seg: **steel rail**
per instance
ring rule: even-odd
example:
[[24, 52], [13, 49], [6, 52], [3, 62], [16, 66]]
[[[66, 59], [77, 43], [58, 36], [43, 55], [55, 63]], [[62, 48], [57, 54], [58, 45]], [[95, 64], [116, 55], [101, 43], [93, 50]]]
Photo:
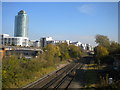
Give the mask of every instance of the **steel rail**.
[[[77, 66], [78, 68], [79, 64], [80, 63], [76, 64], [71, 68], [71, 66], [68, 71], [67, 69], [67, 73], [63, 73], [63, 77], [62, 75], [58, 75], [61, 76], [56, 79], [52, 79], [54, 80], [49, 82], [51, 83], [46, 84], [43, 88], [44, 88], [48, 89], [46, 88], [58, 88], [62, 83], [63, 81], [64, 83], [65, 77], [66, 79], [68, 75], [76, 69]], [[54, 84], [56, 84], [58, 85], [55, 85], [55, 87], [54, 86]]]
[[[70, 72], [62, 79], [58, 85], [56, 85], [55, 90], [59, 88], [64, 84], [67, 79], [69, 79], [69, 81], [67, 85], [63, 87], [66, 89], [67, 89], [73, 80], [75, 76], [75, 73], [74, 73], [76, 69], [81, 68], [82, 67], [82, 63], [81, 65], [79, 64]], [[72, 77], [71, 78], [67, 76], [71, 75], [69, 74], [72, 74]], [[79, 67], [79, 65], [80, 65], [80, 66]]]
[[73, 63], [71, 66], [70, 64], [70, 68], [69, 66], [66, 70], [63, 70], [65, 71], [59, 74], [57, 74], [56, 78], [54, 78], [45, 85], [41, 88], [49, 88], [51, 86], [61, 78], [63, 78], [65, 73], [66, 76], [66, 74], [69, 70], [71, 68], [75, 65]]

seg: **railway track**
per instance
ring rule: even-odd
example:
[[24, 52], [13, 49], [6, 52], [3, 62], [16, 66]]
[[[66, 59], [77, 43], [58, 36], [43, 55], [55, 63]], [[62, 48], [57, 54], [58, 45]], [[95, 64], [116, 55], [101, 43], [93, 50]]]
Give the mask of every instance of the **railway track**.
[[60, 88], [65, 88], [65, 89], [69, 88], [70, 85], [74, 78], [75, 78], [76, 70], [77, 69], [81, 68], [81, 67], [84, 65], [80, 64], [78, 65], [68, 74], [63, 78], [55, 88], [55, 89]]
[[57, 81], [52, 85], [48, 88], [54, 88], [55, 90], [59, 88], [65, 88], [65, 89], [69, 88], [69, 86], [73, 80], [75, 76], [76, 69], [80, 68], [82, 65], [83, 64], [79, 64], [75, 65], [72, 69], [68, 71], [66, 75], [62, 76], [64, 77], [58, 80], [60, 81]]
[[68, 88], [70, 84], [74, 78], [75, 72], [75, 70], [81, 67], [83, 65], [79, 63], [72, 63], [68, 65], [63, 68], [62, 68], [57, 71], [55, 71], [55, 72], [50, 74], [42, 79], [37, 81], [34, 83], [23, 88], [23, 89], [38, 88], [44, 89], [51, 88], [57, 89], [58, 88]]

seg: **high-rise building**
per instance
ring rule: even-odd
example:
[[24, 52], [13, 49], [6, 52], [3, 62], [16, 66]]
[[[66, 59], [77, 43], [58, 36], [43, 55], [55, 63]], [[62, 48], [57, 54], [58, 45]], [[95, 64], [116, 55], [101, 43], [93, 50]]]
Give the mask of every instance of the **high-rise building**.
[[25, 11], [23, 10], [22, 10], [17, 13], [19, 14], [15, 16], [15, 22], [14, 35], [16, 37], [28, 37], [28, 17]]

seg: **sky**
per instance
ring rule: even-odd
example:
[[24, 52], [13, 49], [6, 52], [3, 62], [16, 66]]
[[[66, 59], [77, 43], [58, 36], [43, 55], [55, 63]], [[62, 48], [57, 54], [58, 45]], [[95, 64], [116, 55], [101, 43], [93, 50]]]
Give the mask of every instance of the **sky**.
[[65, 40], [80, 41], [83, 43], [90, 43], [91, 45], [95, 45], [95, 35], [99, 34], [108, 36], [110, 39], [111, 40], [118, 41], [118, 3], [116, 2], [3, 2], [2, 5], [2, 33], [10, 34], [12, 37], [14, 34], [14, 23], [15, 17], [20, 10], [24, 10], [27, 12], [29, 19], [29, 36], [30, 40], [38, 40], [42, 37], [46, 37], [50, 36], [54, 38], [52, 39], [59, 40]]

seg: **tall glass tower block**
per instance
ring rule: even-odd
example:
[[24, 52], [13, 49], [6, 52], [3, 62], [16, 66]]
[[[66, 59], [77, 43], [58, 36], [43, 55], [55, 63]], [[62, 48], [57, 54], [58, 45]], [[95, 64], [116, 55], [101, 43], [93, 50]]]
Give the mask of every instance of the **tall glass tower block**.
[[22, 10], [17, 13], [19, 14], [15, 16], [15, 22], [14, 35], [16, 37], [28, 37], [28, 17], [25, 11], [23, 10]]

